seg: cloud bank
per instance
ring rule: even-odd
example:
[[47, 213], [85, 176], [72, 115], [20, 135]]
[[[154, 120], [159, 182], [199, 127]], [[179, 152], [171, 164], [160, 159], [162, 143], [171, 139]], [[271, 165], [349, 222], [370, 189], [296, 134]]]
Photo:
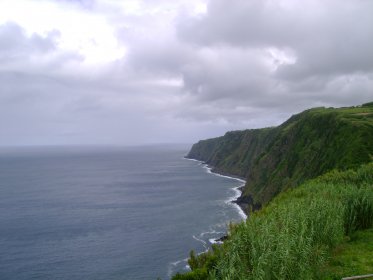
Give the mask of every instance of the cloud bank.
[[315, 106], [345, 106], [356, 105], [373, 100], [373, 53], [370, 49], [373, 44], [373, 2], [365, 0], [327, 1], [264, 0], [158, 1], [139, 0], [117, 1], [70, 0], [58, 1], [21, 1], [0, 2], [0, 145], [91, 144], [136, 144], [178, 142], [190, 143], [202, 138], [217, 136], [228, 130], [278, 125], [293, 113]]

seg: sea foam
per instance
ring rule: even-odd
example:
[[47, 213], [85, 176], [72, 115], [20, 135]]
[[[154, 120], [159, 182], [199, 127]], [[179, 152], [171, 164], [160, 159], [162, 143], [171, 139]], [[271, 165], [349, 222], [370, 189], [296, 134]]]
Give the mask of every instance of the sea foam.
[[192, 161], [197, 162], [205, 169], [208, 174], [212, 174], [216, 176], [231, 179], [242, 183], [243, 184], [239, 186], [230, 188], [234, 191], [234, 195], [225, 200], [225, 203], [231, 205], [236, 209], [240, 216], [243, 220], [247, 219], [247, 216], [240, 206], [233, 201], [235, 201], [240, 197], [241, 193], [240, 188], [244, 187], [246, 183], [244, 179], [226, 175], [220, 174], [212, 171], [212, 167], [209, 166], [209, 165], [202, 161], [194, 159], [192, 159], [184, 157], [184, 159]]

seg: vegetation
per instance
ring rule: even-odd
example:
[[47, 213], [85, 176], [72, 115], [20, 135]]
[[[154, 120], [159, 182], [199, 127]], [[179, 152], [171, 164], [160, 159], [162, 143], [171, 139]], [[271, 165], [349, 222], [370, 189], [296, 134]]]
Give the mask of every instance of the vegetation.
[[358, 231], [352, 234], [346, 241], [335, 248], [332, 253], [332, 256], [329, 261], [322, 270], [323, 279], [330, 280], [339, 280], [343, 277], [357, 275], [364, 275], [371, 274], [373, 270], [373, 229], [370, 230]]
[[373, 273], [373, 101], [357, 107], [341, 108], [315, 108], [295, 115], [278, 127], [230, 132], [221, 137], [200, 141], [192, 147], [188, 157], [204, 161], [214, 167], [214, 171], [228, 173], [247, 178], [247, 182], [240, 200], [247, 205], [246, 211], [262, 209], [250, 214], [250, 219], [239, 224], [230, 226], [228, 239], [221, 245], [214, 245], [211, 251], [198, 255], [191, 251], [189, 262], [192, 271], [185, 274], [177, 274], [172, 278], [178, 280], [191, 279], [339, 279], [346, 276]]
[[220, 246], [214, 246], [212, 251], [197, 256], [192, 252], [189, 262], [192, 269], [190, 273], [175, 275], [173, 279], [181, 280], [186, 279], [335, 279], [353, 274], [373, 273], [373, 252], [372, 248], [373, 232], [373, 163], [369, 163], [354, 170], [340, 171], [333, 171], [305, 183], [297, 188], [283, 192], [262, 209], [252, 214], [248, 220], [237, 225], [230, 227], [229, 238]]
[[309, 179], [315, 178], [333, 169], [345, 170], [358, 167], [362, 164], [370, 162], [373, 157], [373, 102], [358, 107], [340, 108], [317, 108], [308, 110], [293, 116], [279, 127], [229, 132], [221, 137], [200, 141], [192, 147], [188, 157], [204, 161], [214, 167], [214, 171], [232, 174], [247, 178], [247, 182], [241, 200], [247, 203], [247, 213], [253, 206], [255, 210], [266, 204], [274, 197], [281, 192], [299, 185]]

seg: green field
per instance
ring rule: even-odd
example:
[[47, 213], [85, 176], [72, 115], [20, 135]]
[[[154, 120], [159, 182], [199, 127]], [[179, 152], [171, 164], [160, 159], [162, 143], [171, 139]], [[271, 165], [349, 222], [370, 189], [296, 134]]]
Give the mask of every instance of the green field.
[[330, 259], [322, 270], [323, 275], [323, 279], [340, 279], [347, 276], [372, 274], [373, 270], [373, 229], [358, 231], [354, 233], [342, 243], [335, 248]]

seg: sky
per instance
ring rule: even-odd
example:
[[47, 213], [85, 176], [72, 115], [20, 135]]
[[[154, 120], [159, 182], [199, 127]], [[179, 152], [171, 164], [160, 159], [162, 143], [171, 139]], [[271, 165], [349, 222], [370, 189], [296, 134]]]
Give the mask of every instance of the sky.
[[359, 105], [373, 100], [373, 0], [172, 0], [0, 0], [0, 146], [35, 145], [137, 145], [157, 143], [192, 143], [201, 139], [223, 135], [226, 131], [279, 125], [293, 114], [312, 107], [335, 107]]

